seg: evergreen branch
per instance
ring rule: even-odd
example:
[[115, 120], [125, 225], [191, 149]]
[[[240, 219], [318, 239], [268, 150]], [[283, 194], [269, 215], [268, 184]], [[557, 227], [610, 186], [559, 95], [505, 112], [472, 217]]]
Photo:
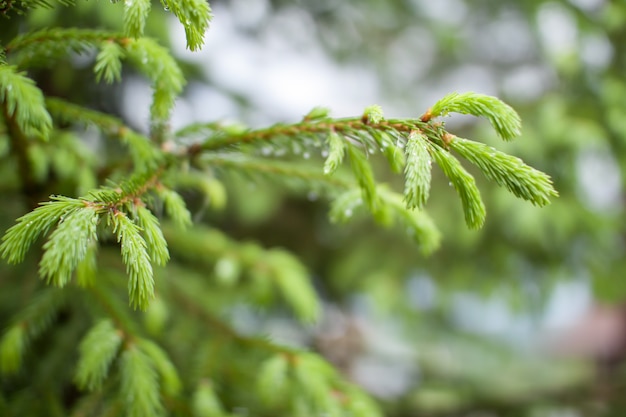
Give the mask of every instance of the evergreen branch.
[[53, 1], [45, 0], [5, 0], [0, 2], [0, 14], [7, 15], [9, 11], [13, 11], [17, 14], [24, 14], [28, 10], [38, 8], [52, 8], [55, 3], [65, 6], [75, 5], [75, 0], [51, 0]]
[[550, 197], [557, 197], [558, 193], [553, 187], [550, 176], [527, 165], [519, 158], [506, 154], [484, 144], [456, 137], [450, 142], [450, 147], [472, 163], [479, 167], [484, 174], [499, 185], [504, 186], [516, 196], [531, 202], [536, 205], [544, 206], [550, 203]]
[[70, 213], [85, 207], [85, 203], [79, 200], [62, 197], [52, 197], [53, 201], [44, 203], [39, 207], [33, 211], [17, 219], [17, 223], [8, 230], [3, 237], [0, 249], [3, 258], [7, 259], [11, 263], [18, 263], [23, 261], [26, 253], [34, 241], [40, 236], [47, 233], [53, 225], [57, 224], [62, 217]]
[[520, 135], [521, 127], [521, 120], [518, 114], [509, 106], [495, 97], [470, 92], [466, 93], [450, 93], [437, 102], [426, 114], [422, 116], [422, 121], [427, 121], [433, 117], [444, 116], [451, 112], [486, 117], [501, 138], [505, 140], [510, 140]]
[[371, 165], [367, 161], [363, 153], [356, 150], [354, 146], [350, 145], [348, 148], [348, 155], [350, 159], [352, 170], [356, 179], [361, 189], [363, 198], [372, 212], [375, 213], [379, 210], [380, 203], [376, 191], [376, 183]]
[[91, 49], [97, 48], [104, 43], [112, 40], [122, 44], [126, 43], [127, 38], [112, 32], [84, 29], [67, 29], [55, 28], [23, 33], [9, 42], [5, 49], [12, 62], [19, 67], [33, 67], [49, 65], [51, 60], [58, 59], [66, 55], [69, 51], [80, 54], [84, 53]]
[[56, 97], [46, 97], [45, 104], [52, 117], [56, 120], [60, 122], [75, 124], [80, 123], [91, 125], [96, 127], [106, 134], [110, 135], [121, 136], [125, 135], [125, 129], [130, 130], [119, 118], [91, 109], [78, 105]]
[[204, 43], [204, 36], [208, 28], [211, 17], [211, 9], [209, 3], [204, 0], [161, 0], [164, 7], [175, 15], [183, 26], [185, 31], [187, 42], [187, 46], [192, 52], [200, 49]]
[[64, 216], [60, 218], [59, 225], [51, 234], [48, 240], [43, 246], [44, 254], [40, 262], [39, 274], [48, 282], [60, 287], [64, 286], [70, 281], [72, 274], [80, 262], [85, 258], [90, 242], [97, 240], [96, 229], [99, 218], [97, 211], [88, 206], [78, 209], [66, 212]]
[[205, 300], [197, 293], [184, 288], [183, 283], [179, 280], [168, 280], [168, 295], [170, 295], [177, 301], [179, 306], [184, 309], [187, 315], [201, 320], [203, 324], [220, 334], [220, 336], [229, 339], [239, 345], [252, 348], [271, 353], [281, 353], [289, 357], [295, 355], [295, 350], [292, 348], [275, 344], [266, 338], [245, 336], [241, 334], [222, 320], [216, 317], [209, 311]]
[[126, 266], [127, 274], [129, 275], [128, 286], [130, 304], [135, 308], [146, 309], [150, 299], [154, 297], [154, 286], [153, 271], [147, 249], [147, 243], [141, 235], [141, 229], [122, 212], [118, 211], [109, 215], [109, 219], [113, 226], [113, 231], [116, 235], [118, 241], [121, 245], [122, 260]]
[[164, 206], [166, 213], [179, 228], [186, 228], [192, 225], [192, 221], [191, 216], [182, 197], [175, 191], [167, 189], [164, 187], [158, 187], [155, 191], [159, 197], [163, 200]]
[[355, 186], [352, 182], [340, 177], [320, 174], [318, 166], [310, 166], [288, 162], [256, 158], [238, 154], [218, 154], [212, 153], [203, 156], [202, 161], [207, 162], [209, 166], [224, 169], [233, 170], [238, 173], [244, 173], [248, 172], [265, 176], [274, 180], [281, 181], [288, 185], [295, 184], [298, 188], [336, 190], [344, 190]]
[[140, 38], [138, 39], [131, 39], [124, 45], [127, 53], [130, 60], [134, 62], [138, 69], [152, 81], [153, 95], [153, 102], [151, 108], [151, 114], [152, 122], [158, 125], [165, 123], [168, 120], [170, 112], [173, 107], [175, 99], [182, 90], [185, 84], [185, 79], [180, 68], [167, 49], [159, 45], [156, 41], [146, 38]]
[[82, 287], [90, 287], [94, 285], [97, 271], [97, 252], [98, 246], [94, 240], [89, 245], [82, 261], [80, 261], [76, 267], [75, 275], [77, 284]]
[[[377, 188], [377, 194], [380, 198], [383, 216], [378, 216], [374, 213], [374, 219], [383, 226], [389, 226], [396, 222], [402, 224], [410, 237], [419, 245], [421, 252], [426, 255], [431, 253], [440, 246], [441, 235], [434, 222], [425, 211], [410, 209], [403, 203], [402, 196], [389, 190], [383, 186]], [[329, 215], [332, 222], [345, 223], [353, 219], [355, 215], [363, 206], [363, 199], [358, 190], [351, 190], [341, 195], [333, 201]]]
[[153, 361], [136, 345], [130, 345], [124, 352], [121, 357], [121, 379], [120, 394], [124, 401], [126, 410], [128, 417], [158, 417], [164, 415], [164, 409], [160, 399], [158, 378]]
[[107, 376], [111, 364], [117, 354], [123, 340], [123, 337], [120, 331], [116, 329], [110, 319], [104, 319], [92, 327], [82, 340], [79, 346], [79, 353], [80, 353], [75, 376], [75, 380], [79, 388], [93, 391], [100, 387]]
[[383, 202], [391, 208], [395, 218], [405, 226], [408, 234], [420, 248], [421, 252], [425, 255], [429, 255], [439, 248], [441, 243], [441, 233], [430, 216], [424, 211], [407, 207], [403, 199], [400, 195], [389, 190], [385, 187], [379, 187], [379, 194]]
[[119, 138], [123, 143], [127, 145], [129, 150], [136, 170], [140, 172], [151, 171], [157, 170], [164, 162], [164, 154], [150, 139], [126, 126], [119, 118], [94, 110], [85, 108], [79, 105], [57, 98], [46, 98], [46, 106], [53, 118], [58, 121], [74, 125], [78, 123], [95, 126], [105, 134]]
[[[223, 182], [211, 176], [209, 176], [207, 172], [198, 170], [191, 170], [187, 172], [177, 172], [172, 176], [168, 176], [165, 180], [174, 187], [178, 189], [193, 189], [199, 191], [204, 197], [203, 206], [211, 205], [215, 210], [221, 210], [226, 207], [227, 199], [227, 193], [226, 188]], [[223, 169], [229, 169], [225, 165]], [[232, 169], [237, 169], [235, 165]], [[220, 167], [218, 162], [217, 166]]]
[[59, 311], [66, 301], [65, 293], [55, 289], [46, 289], [37, 294], [30, 302], [28, 306], [17, 315], [12, 326], [8, 327], [0, 340], [0, 372], [7, 374], [16, 373], [21, 367], [24, 354], [29, 341], [37, 337], [51, 326]]
[[[187, 230], [183, 233], [179, 230], [165, 225], [163, 231], [170, 245], [171, 252], [176, 258], [199, 264], [204, 268], [213, 267], [217, 278], [228, 285], [237, 279], [238, 270], [242, 270], [249, 275], [250, 279], [247, 283], [251, 285], [253, 291], [259, 286], [266, 290], [269, 283], [282, 294], [283, 298], [303, 321], [314, 321], [319, 313], [319, 305], [315, 291], [311, 283], [306, 268], [292, 255], [282, 250], [276, 249], [264, 249], [252, 243], [240, 243], [233, 240], [216, 230], [196, 227], [192, 230]], [[229, 271], [220, 271], [220, 260], [226, 258], [230, 262]], [[230, 277], [219, 276], [226, 272]]]
[[405, 149], [406, 153], [405, 180], [404, 197], [408, 208], [417, 208], [422, 209], [428, 200], [430, 188], [432, 161], [427, 146], [428, 139], [419, 132], [415, 131], [409, 135]]
[[333, 174], [341, 164], [343, 160], [345, 152], [346, 145], [344, 141], [335, 131], [331, 131], [328, 135], [326, 140], [328, 149], [328, 156], [325, 162], [324, 167], [324, 174], [329, 175]]
[[474, 178], [463, 168], [460, 162], [447, 151], [440, 147], [428, 142], [428, 148], [431, 155], [435, 160], [456, 190], [461, 199], [466, 223], [471, 228], [480, 228], [484, 223], [486, 211]]
[[[44, 98], [43, 94], [32, 79], [28, 78], [25, 74], [17, 71], [17, 67], [9, 65], [0, 64], [0, 105], [2, 105], [4, 116], [8, 122], [14, 121], [21, 132], [27, 136], [35, 136], [46, 140], [52, 127], [52, 120], [44, 105]], [[15, 137], [20, 138], [21, 135], [15, 133]]]
[[[236, 125], [233, 129], [223, 128], [212, 123], [212, 127], [219, 127], [197, 147], [191, 148], [190, 153], [204, 151], [215, 150], [240, 144], [249, 143], [271, 141], [277, 138], [294, 138], [321, 135], [325, 137], [332, 132], [344, 137], [358, 138], [358, 133], [376, 131], [405, 135], [415, 130], [419, 130], [431, 133], [433, 137], [439, 135], [438, 127], [418, 119], [386, 119], [376, 123], [365, 121], [361, 118], [355, 118], [308, 120], [292, 124], [278, 124], [264, 129], [248, 130]], [[377, 146], [376, 140], [372, 139], [367, 143], [372, 146]]]
[[103, 42], [101, 49], [96, 58], [96, 63], [94, 69], [96, 75], [96, 79], [99, 83], [103, 78], [108, 84], [121, 81], [122, 60], [126, 55], [124, 49], [117, 43], [112, 40]]
[[264, 258], [274, 275], [274, 281], [291, 307], [302, 321], [307, 322], [313, 322], [317, 320], [320, 312], [320, 307], [318, 299], [314, 289], [311, 284], [308, 272], [298, 259], [286, 251], [276, 249], [272, 249], [265, 254]]
[[151, 0], [133, 0], [124, 2], [124, 34], [130, 37], [137, 38], [143, 35], [146, 20], [151, 8]]
[[[12, 40], [6, 47], [6, 51], [11, 53], [12, 60], [16, 62], [18, 66], [28, 66], [48, 64], [50, 60], [63, 56], [70, 50], [80, 54], [91, 48], [105, 47], [105, 52], [98, 55], [100, 60], [96, 62], [96, 77], [115, 78], [118, 70], [121, 53], [110, 45], [111, 41], [117, 43], [139, 70], [152, 81], [153, 95], [153, 102], [151, 108], [152, 122], [158, 125], [163, 125], [168, 118], [176, 96], [181, 92], [185, 82], [182, 72], [176, 62], [167, 49], [161, 46], [154, 40], [147, 38], [132, 39], [113, 33], [101, 31], [70, 29], [43, 30], [19, 36]], [[143, 0], [138, 0], [129, 3], [138, 4]]]
[[138, 225], [142, 230], [144, 235], [150, 257], [155, 264], [162, 266], [166, 264], [169, 259], [169, 253], [167, 247], [167, 243], [164, 238], [158, 219], [144, 206], [140, 205], [136, 207], [136, 212]]
[[154, 342], [146, 339], [140, 339], [136, 342], [139, 347], [151, 360], [160, 378], [160, 382], [163, 389], [167, 395], [176, 395], [182, 390], [182, 383], [175, 367], [164, 350]]

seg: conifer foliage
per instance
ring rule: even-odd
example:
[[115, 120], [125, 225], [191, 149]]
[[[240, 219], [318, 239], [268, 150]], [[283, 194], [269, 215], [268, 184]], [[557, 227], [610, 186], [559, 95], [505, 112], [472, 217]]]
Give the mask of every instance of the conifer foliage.
[[[263, 247], [253, 241], [239, 241], [212, 227], [194, 222], [180, 190], [193, 189], [204, 195], [212, 209], [220, 210], [227, 202], [223, 176], [233, 172], [262, 177], [284, 187], [319, 192], [330, 202], [330, 220], [345, 223], [361, 211], [382, 225], [401, 224], [413, 236], [417, 249], [427, 254], [439, 247], [440, 234], [425, 210], [435, 164], [457, 192], [468, 227], [480, 228], [487, 214], [475, 180], [463, 165], [470, 162], [491, 181], [533, 204], [544, 207], [556, 194], [549, 177], [518, 159], [479, 142], [460, 138], [447, 131], [443, 117], [456, 112], [486, 118], [501, 138], [508, 141], [520, 134], [521, 123], [516, 111], [496, 98], [474, 93], [452, 93], [442, 98], [423, 114], [409, 119], [385, 118], [380, 107], [371, 105], [358, 117], [333, 119], [327, 109], [315, 108], [300, 121], [260, 129], [210, 122], [171, 131], [168, 122], [176, 98], [186, 85], [182, 70], [166, 48], [143, 34], [152, 2], [136, 0], [113, 5], [123, 17], [122, 33], [85, 29], [51, 28], [19, 33], [0, 47], [0, 143], [19, 183], [18, 191], [27, 203], [37, 196], [34, 189], [53, 194], [17, 219], [3, 235], [0, 253], [9, 265], [36, 259], [41, 286], [33, 274], [22, 277], [28, 296], [16, 303], [13, 318], [3, 327], [0, 342], [0, 414], [33, 415], [44, 409], [47, 415], [226, 416], [247, 408], [254, 415], [380, 416], [378, 404], [314, 352], [285, 347], [264, 338], [237, 333], [226, 318], [230, 307], [240, 302], [278, 308], [284, 301], [303, 322], [314, 322], [320, 315], [320, 301], [304, 264], [286, 249]], [[148, 135], [132, 129], [119, 118], [49, 94], [29, 75], [73, 54], [93, 54], [93, 78], [100, 83], [118, 83], [129, 66], [151, 81], [153, 94]], [[203, 0], [163, 0], [163, 6], [183, 24], [189, 50], [200, 50], [211, 17], [209, 5]], [[122, 143], [125, 155], [98, 162], [94, 150], [84, 146], [84, 127], [98, 131], [101, 138]], [[2, 19], [30, 13], [32, 9], [52, 6], [51, 1], [1, 1]], [[377, 182], [374, 162], [378, 154], [403, 182], [402, 190]], [[74, 191], [55, 190], [47, 172], [73, 179]], [[312, 153], [326, 158], [318, 164], [301, 163]], [[50, 342], [44, 347], [37, 343], [45, 333]], [[197, 272], [180, 270], [194, 264]]]

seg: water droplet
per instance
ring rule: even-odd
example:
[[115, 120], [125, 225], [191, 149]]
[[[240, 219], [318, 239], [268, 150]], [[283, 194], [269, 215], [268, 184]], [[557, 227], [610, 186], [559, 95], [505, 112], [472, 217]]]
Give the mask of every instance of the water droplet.
[[307, 195], [307, 199], [310, 201], [315, 201], [317, 200], [319, 196], [317, 192], [313, 191], [310, 191]]
[[353, 213], [352, 209], [347, 208], [344, 212], [345, 217], [351, 217]]
[[448, 182], [448, 185], [452, 187], [453, 185], [453, 183], [452, 182]]
[[164, 6], [164, 11], [169, 12], [170, 10], [171, 9], [167, 6]]
[[305, 159], [309, 159], [310, 157], [310, 153], [308, 152], [304, 152], [303, 154], [303, 158]]
[[267, 156], [271, 154], [272, 153], [272, 149], [268, 146], [264, 147], [263, 147], [261, 151], [262, 155]]
[[328, 157], [329, 153], [328, 150], [325, 149], [321, 151], [321, 156], [324, 158]]
[[371, 148], [369, 148], [368, 151], [370, 154], [374, 154], [375, 153], [375, 149]]
[[404, 148], [405, 146], [405, 142], [400, 139], [398, 139], [396, 143], [397, 147], [400, 148]]

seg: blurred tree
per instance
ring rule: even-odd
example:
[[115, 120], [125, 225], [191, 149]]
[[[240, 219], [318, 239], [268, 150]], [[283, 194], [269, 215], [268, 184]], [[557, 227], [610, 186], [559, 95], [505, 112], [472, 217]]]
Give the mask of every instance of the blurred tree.
[[[200, 48], [210, 12], [204, 1], [164, 2], [165, 12], [149, 12], [150, 1], [127, 2], [123, 6], [92, 2], [46, 8], [42, 2], [1, 2], [0, 47], [2, 191], [6, 198], [0, 217], [4, 230], [51, 195], [66, 195], [27, 214], [5, 235], [2, 252], [10, 262], [28, 261], [0, 269], [1, 376], [0, 414], [12, 415], [241, 415], [377, 414], [379, 405], [390, 415], [472, 415], [480, 411], [498, 415], [621, 415], [620, 371], [594, 381], [584, 363], [538, 356], [522, 327], [542, 312], [554, 285], [567, 280], [591, 285], [599, 301], [623, 302], [622, 145], [626, 127], [622, 126], [625, 6], [599, 1], [459, 1], [274, 2], [214, 1], [216, 35], [201, 52], [186, 53], [176, 34], [182, 26], [187, 48]], [[296, 123], [255, 129], [197, 118], [237, 117], [254, 126], [295, 118], [294, 107], [275, 105], [268, 92], [289, 85], [286, 76], [270, 78], [274, 63], [289, 67], [286, 52], [296, 52], [318, 72], [334, 61], [346, 69], [342, 81], [409, 118], [386, 119], [375, 105], [356, 118], [334, 119], [318, 107]], [[456, 112], [486, 117], [505, 140], [518, 134], [518, 118], [507, 105], [484, 95], [443, 95], [454, 90], [476, 90], [506, 98], [525, 118], [524, 140], [501, 143], [491, 130], [466, 118], [452, 118], [445, 127], [438, 116]], [[553, 193], [548, 178], [507, 155], [515, 154], [553, 176], [562, 197], [544, 211], [510, 197], [509, 191], [543, 206]], [[305, 322], [318, 316], [321, 307], [310, 282], [322, 296], [324, 315], [318, 327], [295, 325], [276, 294]], [[484, 333], [490, 327], [514, 326], [511, 344]], [[356, 380], [382, 402], [377, 406], [349, 381]], [[306, 348], [314, 348], [336, 364], [342, 375]], [[451, 134], [483, 140], [506, 154]], [[139, 98], [148, 93], [143, 76], [153, 92], [152, 104]], [[177, 63], [161, 45], [173, 42]], [[329, 217], [345, 227], [326, 222], [327, 201], [333, 201]], [[442, 249], [427, 257], [440, 241], [434, 223], [441, 229]], [[485, 206], [490, 213], [481, 232], [465, 228], [483, 225]], [[485, 204], [481, 202], [469, 173], [475, 176]], [[487, 177], [506, 186], [499, 189], [482, 181]], [[469, 172], [461, 171], [453, 155], [460, 156]], [[138, 314], [124, 304], [128, 296], [132, 306], [147, 310]], [[36, 275], [63, 289], [39, 284]], [[430, 172], [430, 158], [444, 170]], [[610, 364], [621, 363], [618, 346]], [[214, 100], [197, 101], [198, 90]], [[370, 219], [395, 229], [374, 228]], [[455, 188], [463, 204], [451, 200]], [[306, 72], [295, 87], [307, 84]]]

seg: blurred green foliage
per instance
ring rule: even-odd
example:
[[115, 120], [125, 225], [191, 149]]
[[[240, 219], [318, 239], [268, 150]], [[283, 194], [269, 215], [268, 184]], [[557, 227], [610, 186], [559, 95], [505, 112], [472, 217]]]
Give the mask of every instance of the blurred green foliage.
[[[173, 260], [167, 267], [155, 267], [156, 297], [143, 315], [129, 311], [124, 297], [127, 281], [114, 237], [98, 251], [98, 280], [107, 283], [85, 292], [96, 261], [89, 250], [77, 271], [77, 285], [61, 290], [43, 287], [36, 278], [40, 253], [28, 253], [24, 264], [0, 267], [0, 322], [6, 329], [0, 349], [0, 415], [63, 415], [73, 406], [74, 415], [118, 415], [125, 409], [132, 415], [158, 415], [162, 410], [150, 393], [165, 392], [167, 410], [193, 416], [306, 414], [325, 410], [334, 415], [345, 394], [354, 415], [367, 415], [378, 409], [346, 380], [355, 379], [380, 400], [386, 415], [465, 416], [621, 416], [626, 408], [622, 394], [624, 345], [605, 353], [599, 347], [581, 360], [552, 357], [539, 349], [541, 324], [556, 288], [570, 281], [589, 288], [594, 303], [614, 305], [618, 315], [626, 294], [624, 243], [624, 171], [626, 164], [626, 4], [606, 1], [533, 0], [524, 2], [483, 0], [411, 1], [211, 1], [216, 21], [230, 16], [236, 33], [260, 49], [271, 34], [283, 37], [292, 50], [314, 43], [340, 67], [359, 68], [376, 75], [381, 101], [415, 119], [446, 92], [472, 90], [501, 97], [522, 115], [522, 138], [503, 144], [486, 122], [455, 116], [446, 120], [450, 133], [480, 141], [521, 159], [552, 177], [560, 197], [541, 209], [515, 198], [464, 163], [477, 180], [487, 214], [482, 230], [467, 230], [463, 210], [446, 176], [434, 170], [428, 198], [414, 197], [417, 205], [424, 205], [441, 233], [440, 249], [425, 257], [400, 221], [391, 229], [377, 227], [371, 217], [354, 215], [346, 225], [330, 224], [327, 200], [335, 186], [322, 180], [310, 191], [315, 163], [321, 175], [326, 155], [291, 147], [286, 156], [303, 168], [296, 171], [277, 160], [272, 171], [257, 175], [259, 160], [206, 155], [204, 163], [214, 164], [219, 181], [186, 172], [170, 180], [199, 224], [186, 233], [166, 223], [162, 226]], [[79, 197], [109, 178], [121, 182], [126, 167], [110, 165], [130, 148], [134, 165], [156, 159], [141, 134], [119, 130], [121, 125], [145, 130], [122, 103], [140, 74], [154, 74], [136, 51], [137, 68], [111, 66], [120, 50], [111, 44], [99, 53], [88, 43], [85, 54], [57, 57], [54, 65], [28, 72], [50, 99], [45, 103], [53, 116], [73, 125], [72, 102], [116, 117], [108, 119], [94, 113], [86, 130], [68, 129], [30, 147], [32, 188], [26, 194], [19, 186], [23, 177], [6, 141], [0, 141], [0, 190], [5, 197], [0, 216], [2, 231], [52, 193]], [[1, 46], [25, 30], [61, 27], [127, 32], [119, 3], [81, 1], [72, 6], [42, 8], [0, 19]], [[227, 89], [199, 60], [179, 52], [178, 60], [188, 84], [180, 102], [185, 103], [197, 81], [230, 97], [244, 123], [250, 114], [272, 115], [252, 94]], [[162, 45], [176, 44], [175, 18], [155, 3], [143, 30]], [[286, 301], [300, 318], [310, 319], [319, 308], [305, 283], [308, 269], [323, 300], [324, 320], [316, 327], [297, 327], [287, 310], [269, 308]], [[371, 156], [378, 180], [403, 190], [392, 164], [397, 156], [386, 155], [393, 169]], [[102, 380], [119, 346], [120, 333], [141, 336], [114, 361], [118, 382]], [[172, 202], [156, 208], [183, 223], [189, 220], [167, 188], [153, 199]], [[284, 157], [282, 144], [272, 148], [248, 149], [257, 156]], [[97, 84], [91, 62], [103, 62], [102, 81], [122, 80], [121, 84]], [[331, 359], [343, 375], [312, 354], [300, 355], [299, 349], [308, 347]], [[102, 140], [92, 126], [107, 130], [120, 141]], [[116, 317], [118, 321], [84, 322], [81, 312], [95, 318]], [[511, 330], [495, 335], [487, 331], [494, 322]], [[113, 385], [124, 387], [114, 402], [102, 400], [114, 391]], [[341, 189], [349, 174], [339, 169], [335, 175]], [[184, 397], [180, 395], [174, 363], [184, 382]], [[209, 49], [206, 60], [226, 59]], [[167, 356], [151, 345], [148, 336], [159, 342]], [[299, 278], [293, 282], [282, 278], [285, 270]], [[174, 91], [163, 90], [172, 97], [184, 86], [174, 83]], [[31, 127], [35, 132], [48, 130], [46, 123]], [[193, 141], [193, 129], [180, 139]], [[339, 162], [325, 161], [332, 172]], [[169, 79], [180, 79], [170, 66]], [[25, 357], [13, 357], [26, 346]], [[155, 42], [153, 56], [161, 54]]]

